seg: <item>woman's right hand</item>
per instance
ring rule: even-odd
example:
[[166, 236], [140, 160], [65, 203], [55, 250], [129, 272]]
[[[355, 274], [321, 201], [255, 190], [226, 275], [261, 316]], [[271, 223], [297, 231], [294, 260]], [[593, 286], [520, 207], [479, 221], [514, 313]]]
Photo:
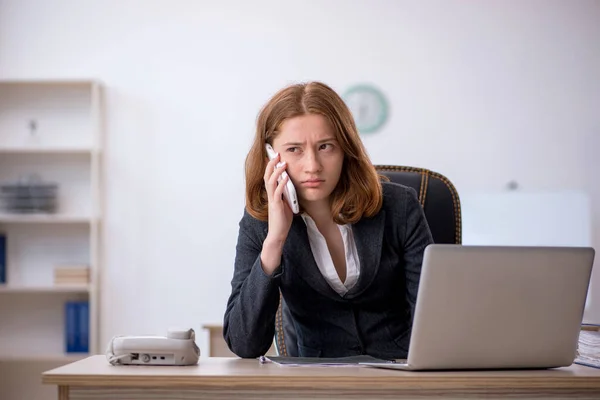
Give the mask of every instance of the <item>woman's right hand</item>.
[[286, 169], [287, 165], [285, 162], [276, 167], [280, 160], [280, 156], [279, 154], [267, 164], [265, 171], [264, 179], [268, 200], [268, 233], [263, 245], [263, 250], [261, 254], [261, 260], [264, 272], [270, 275], [280, 265], [283, 246], [289, 232], [293, 218], [293, 213], [283, 196], [284, 189], [289, 178], [287, 175], [278, 183], [278, 179]]

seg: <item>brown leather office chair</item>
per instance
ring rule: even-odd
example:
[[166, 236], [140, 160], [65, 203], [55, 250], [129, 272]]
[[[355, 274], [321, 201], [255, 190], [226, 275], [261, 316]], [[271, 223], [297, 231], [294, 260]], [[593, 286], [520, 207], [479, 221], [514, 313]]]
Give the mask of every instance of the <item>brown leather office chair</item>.
[[[405, 166], [377, 165], [376, 169], [392, 181], [413, 188], [417, 191], [419, 200], [423, 208], [435, 243], [461, 244], [462, 237], [461, 208], [458, 194], [454, 186], [449, 179], [439, 173], [425, 169]], [[295, 331], [289, 310], [280, 294], [280, 304], [276, 316], [275, 343], [278, 354], [282, 356], [298, 356]]]

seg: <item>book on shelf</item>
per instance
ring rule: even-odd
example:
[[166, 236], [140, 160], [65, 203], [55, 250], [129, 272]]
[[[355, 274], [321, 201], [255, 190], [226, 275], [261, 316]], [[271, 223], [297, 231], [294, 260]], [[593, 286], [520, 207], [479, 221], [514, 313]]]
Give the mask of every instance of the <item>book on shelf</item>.
[[0, 233], [0, 284], [5, 284], [7, 279], [6, 275], [7, 265], [7, 257], [6, 236], [4, 233]]
[[87, 285], [90, 280], [90, 270], [89, 266], [85, 265], [75, 265], [73, 266], [59, 266], [55, 267], [54, 272], [54, 285]]
[[65, 303], [65, 349], [66, 353], [89, 353], [89, 301], [69, 301]]

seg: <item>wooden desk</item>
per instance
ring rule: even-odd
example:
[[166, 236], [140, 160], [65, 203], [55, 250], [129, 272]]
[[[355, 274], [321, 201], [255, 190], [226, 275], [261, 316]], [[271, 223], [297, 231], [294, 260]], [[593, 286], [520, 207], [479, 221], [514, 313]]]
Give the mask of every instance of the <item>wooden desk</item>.
[[282, 367], [275, 364], [260, 364], [257, 360], [230, 358], [201, 358], [199, 364], [191, 367], [121, 366], [110, 366], [104, 356], [94, 356], [43, 373], [42, 383], [58, 386], [59, 400], [178, 399], [219, 399], [240, 398], [263, 399], [327, 399], [334, 398], [357, 399], [424, 399], [435, 398], [454, 399], [477, 398], [496, 399], [509, 397], [513, 399], [542, 399], [559, 398], [600, 399], [600, 370], [576, 365], [566, 368], [550, 370], [518, 371], [434, 372], [407, 372], [356, 366], [346, 367]]
[[223, 337], [223, 325], [218, 325], [206, 324], [201, 327], [208, 332], [209, 350], [208, 356], [213, 357], [235, 357], [234, 353], [230, 351]]
[[[201, 327], [206, 330], [207, 330], [208, 334], [209, 344], [209, 351], [208, 356], [213, 357], [238, 357], [231, 351], [230, 351], [223, 337], [223, 326], [215, 324], [206, 324]], [[277, 355], [275, 344], [274, 342], [266, 355]]]

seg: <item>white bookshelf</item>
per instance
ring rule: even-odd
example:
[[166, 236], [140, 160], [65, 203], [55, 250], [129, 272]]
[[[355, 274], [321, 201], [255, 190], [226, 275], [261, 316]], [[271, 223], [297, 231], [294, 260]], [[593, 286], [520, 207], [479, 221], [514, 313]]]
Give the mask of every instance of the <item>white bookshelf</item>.
[[10, 155], [11, 154], [19, 155], [28, 154], [42, 155], [45, 154], [54, 154], [67, 156], [70, 155], [92, 155], [92, 150], [88, 148], [66, 147], [50, 147], [44, 148], [22, 147], [18, 147], [8, 147], [0, 148], [0, 154]]
[[91, 216], [61, 214], [43, 215], [20, 215], [16, 214], [0, 213], [0, 224], [83, 224], [93, 224], [94, 220]]
[[[103, 129], [100, 83], [94, 81], [78, 80], [12, 81], [0, 80], [0, 184], [14, 183], [35, 174], [45, 183], [58, 184], [57, 209], [52, 213], [13, 213], [0, 206], [0, 230], [7, 238], [7, 253], [6, 282], [0, 286], [0, 376], [10, 369], [12, 374], [38, 373], [39, 362], [59, 366], [84, 357], [88, 354], [73, 354], [65, 352], [65, 323], [64, 306], [67, 301], [82, 300], [89, 301], [90, 354], [101, 354], [103, 350], [99, 340], [99, 275], [102, 268], [100, 237], [102, 219], [101, 184]], [[65, 265], [88, 265], [90, 269], [90, 283], [79, 285], [54, 285], [54, 268]], [[7, 391], [25, 399], [26, 387], [18, 388], [19, 382], [32, 382], [31, 375], [11, 380], [12, 389]], [[15, 363], [32, 364], [32, 368], [14, 367]]]
[[0, 357], [0, 363], [18, 362], [23, 363], [33, 362], [38, 363], [57, 363], [64, 364], [74, 362], [82, 359], [86, 357], [86, 355], [79, 355], [75, 354], [69, 355], [50, 355], [38, 354], [40, 355], [32, 356], [27, 355], [21, 356], [6, 356]]
[[60, 293], [89, 293], [91, 288], [87, 285], [83, 286], [77, 285], [44, 286], [24, 285], [16, 285], [4, 284], [0, 286], [0, 294], [37, 294]]

